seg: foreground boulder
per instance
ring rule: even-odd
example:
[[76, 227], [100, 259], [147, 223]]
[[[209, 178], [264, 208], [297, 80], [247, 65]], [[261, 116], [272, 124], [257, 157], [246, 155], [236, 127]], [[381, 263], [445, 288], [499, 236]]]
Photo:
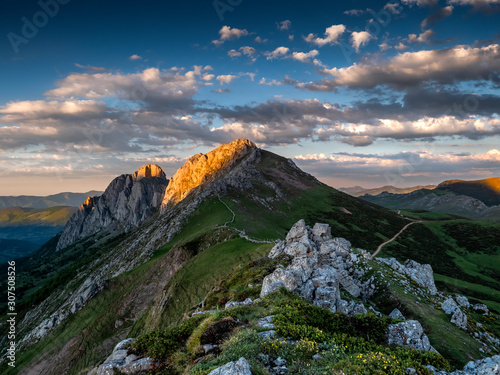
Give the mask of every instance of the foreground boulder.
[[427, 264], [421, 264], [412, 260], [407, 260], [404, 265], [400, 263], [394, 258], [377, 258], [382, 262], [388, 265], [395, 270], [403, 274], [407, 274], [410, 278], [418, 284], [423, 287], [432, 295], [436, 295], [438, 291], [435, 285], [433, 275], [433, 271], [431, 265]]
[[306, 225], [304, 220], [299, 220], [291, 229], [284, 240], [277, 243], [270, 252], [269, 257], [274, 258], [284, 255], [293, 257], [290, 265], [285, 269], [279, 268], [264, 278], [261, 293], [261, 298], [282, 287], [298, 294], [317, 305], [335, 312], [339, 312], [351, 314], [366, 313], [363, 304], [350, 303], [340, 298], [340, 287], [354, 297], [368, 299], [373, 293], [374, 287], [372, 283], [373, 279], [366, 281], [360, 280], [366, 271], [358, 265], [370, 255], [362, 249], [360, 253], [352, 252], [350, 242], [342, 238], [332, 238], [331, 229], [327, 224], [316, 223], [312, 229]]
[[430, 370], [436, 375], [496, 375], [500, 374], [500, 355], [495, 355], [495, 356], [482, 359], [481, 360], [471, 361], [462, 369], [464, 370], [458, 370], [450, 373], [443, 371], [439, 371], [431, 366], [425, 366]]
[[210, 372], [209, 375], [251, 375], [251, 367], [247, 360], [242, 356], [238, 361], [230, 362], [225, 365], [218, 368]]

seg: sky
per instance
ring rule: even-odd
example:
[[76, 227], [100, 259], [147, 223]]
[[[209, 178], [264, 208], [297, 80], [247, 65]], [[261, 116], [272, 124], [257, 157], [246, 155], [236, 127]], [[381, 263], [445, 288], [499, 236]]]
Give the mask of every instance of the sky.
[[334, 187], [395, 185], [400, 187], [438, 183], [450, 179], [477, 179], [500, 176], [500, 0], [299, 1], [221, 0], [186, 1], [124, 0], [21, 0], [4, 2], [0, 18], [0, 195], [43, 195], [67, 191], [103, 190], [116, 175], [133, 172], [145, 163], [157, 163], [170, 177], [193, 154], [207, 151], [238, 138], [248, 138], [262, 148], [293, 159], [299, 167]]

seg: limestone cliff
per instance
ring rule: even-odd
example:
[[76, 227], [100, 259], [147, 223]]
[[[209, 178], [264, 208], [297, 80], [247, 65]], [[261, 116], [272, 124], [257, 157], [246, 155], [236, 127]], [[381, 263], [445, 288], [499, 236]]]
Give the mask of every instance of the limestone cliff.
[[149, 164], [142, 167], [134, 173], [121, 175], [113, 180], [101, 196], [89, 197], [79, 208], [66, 225], [57, 246], [57, 250], [61, 249], [78, 240], [105, 229], [111, 230], [119, 226], [126, 231], [138, 226], [148, 219], [161, 204], [168, 182], [165, 174], [159, 166]]
[[256, 145], [251, 141], [244, 139], [239, 139], [229, 144], [222, 145], [206, 154], [198, 154], [191, 157], [175, 174], [170, 181], [164, 196], [162, 206], [164, 209], [169, 206], [176, 204], [186, 197], [190, 191], [204, 183], [214, 179], [219, 175], [228, 170], [236, 163], [253, 151], [257, 150]]

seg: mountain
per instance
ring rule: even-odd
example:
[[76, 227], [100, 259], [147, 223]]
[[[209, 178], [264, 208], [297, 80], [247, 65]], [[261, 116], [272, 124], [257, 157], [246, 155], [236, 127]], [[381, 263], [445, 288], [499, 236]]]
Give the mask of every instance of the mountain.
[[58, 250], [78, 240], [93, 234], [104, 231], [111, 232], [119, 228], [127, 231], [138, 226], [149, 219], [162, 202], [168, 182], [164, 172], [159, 166], [149, 164], [142, 167], [134, 173], [121, 175], [113, 180], [101, 196], [88, 197], [78, 209], [65, 226], [56, 248]]
[[0, 208], [15, 207], [19, 207], [41, 209], [59, 206], [70, 206], [77, 207], [89, 196], [94, 196], [103, 193], [99, 191], [90, 191], [85, 193], [73, 193], [67, 192], [46, 196], [0, 196]]
[[436, 188], [436, 185], [427, 185], [423, 186], [421, 185], [410, 187], [402, 188], [398, 188], [390, 185], [386, 185], [378, 188], [374, 188], [366, 189], [358, 186], [354, 187], [346, 188], [340, 188], [339, 190], [353, 196], [358, 197], [365, 195], [370, 195], [375, 196], [385, 192], [393, 194], [405, 194], [413, 192], [413, 191], [425, 189], [430, 190]]
[[445, 181], [439, 184], [436, 189], [447, 192], [451, 192], [457, 195], [463, 195], [471, 197], [481, 201], [487, 206], [493, 206], [500, 205], [500, 177], [499, 177], [471, 181], [455, 180], [451, 180]]
[[4, 208], [0, 209], [0, 227], [11, 226], [36, 225], [49, 226], [64, 226], [69, 219], [76, 210], [76, 207], [64, 207], [57, 206], [45, 209], [41, 209], [14, 207]]
[[461, 216], [472, 219], [496, 221], [500, 221], [500, 178], [492, 178], [484, 180], [470, 181], [453, 180], [442, 182], [433, 190], [426, 189], [416, 190], [410, 193], [404, 194], [397, 194], [385, 192], [375, 195], [363, 194], [360, 198], [375, 204], [388, 208], [401, 210], [405, 209], [422, 210]]
[[[338, 326], [347, 330], [336, 338], [350, 347], [380, 350], [392, 355], [384, 341], [372, 347], [367, 336], [382, 338], [389, 311], [399, 306], [410, 316], [421, 321], [433, 346], [456, 366], [463, 366], [465, 358], [479, 358], [487, 356], [479, 350], [496, 351], [484, 334], [500, 335], [495, 313], [484, 318], [472, 308], [464, 313], [487, 328], [463, 332], [438, 308], [450, 291], [467, 295], [472, 304], [486, 303], [492, 311], [500, 311], [499, 285], [497, 279], [500, 230], [494, 226], [475, 226], [459, 221], [415, 223], [402, 231], [411, 221], [392, 211], [337, 191], [300, 169], [290, 160], [259, 148], [249, 140], [238, 140], [205, 154], [194, 155], [168, 182], [157, 167], [147, 166], [139, 173], [121, 176], [113, 181], [102, 196], [81, 206], [65, 230], [66, 240], [55, 237], [34, 253], [16, 261], [17, 319], [17, 368], [9, 368], [5, 361], [0, 366], [2, 373], [72, 374], [95, 373], [116, 345], [128, 338], [138, 338], [144, 345], [137, 349], [135, 366], [152, 364], [143, 355], [152, 355], [170, 365], [173, 373], [199, 362], [199, 374], [207, 374], [215, 365], [219, 348], [207, 358], [199, 338], [210, 325], [230, 316], [254, 327], [256, 318], [283, 312], [294, 306], [298, 309], [294, 316], [315, 318], [316, 323], [295, 321], [285, 327], [291, 339], [299, 339], [300, 332], [310, 332], [301, 339], [311, 340], [318, 321], [334, 318], [310, 304], [314, 296], [337, 296], [332, 288], [342, 279], [343, 285], [339, 292], [339, 311], [350, 312], [363, 301], [362, 292], [355, 298], [349, 291], [378, 289], [366, 305], [382, 312], [381, 319], [365, 316], [339, 321]], [[301, 279], [300, 289], [313, 291], [304, 304], [291, 295], [272, 296], [247, 310], [236, 308], [234, 316], [222, 309], [228, 301], [240, 302], [260, 295], [265, 278], [278, 270], [289, 270], [294, 279], [275, 279], [287, 286]], [[405, 262], [408, 258], [431, 264], [439, 293], [429, 295], [426, 288], [430, 285], [429, 268]], [[400, 266], [369, 259], [379, 245], [390, 240], [382, 249], [382, 255], [398, 258]], [[294, 262], [288, 253], [307, 254], [312, 247], [317, 250], [292, 270], [287, 267]], [[217, 315], [187, 319], [198, 308], [220, 310]], [[333, 354], [334, 341], [318, 335], [316, 342]], [[408, 278], [411, 272], [427, 286], [416, 286]], [[7, 325], [0, 327], [0, 345], [5, 344]], [[309, 266], [318, 267], [315, 278], [305, 274]], [[128, 353], [119, 346], [110, 361]], [[1, 288], [0, 301], [7, 301], [6, 288]], [[7, 280], [6, 270], [0, 269], [0, 281]], [[244, 345], [232, 353], [249, 353]], [[481, 332], [481, 343], [469, 336]], [[6, 306], [0, 302], [0, 313], [6, 312]], [[262, 344], [249, 337], [246, 342]], [[370, 326], [383, 328], [367, 331]], [[145, 218], [137, 213], [148, 212]]]

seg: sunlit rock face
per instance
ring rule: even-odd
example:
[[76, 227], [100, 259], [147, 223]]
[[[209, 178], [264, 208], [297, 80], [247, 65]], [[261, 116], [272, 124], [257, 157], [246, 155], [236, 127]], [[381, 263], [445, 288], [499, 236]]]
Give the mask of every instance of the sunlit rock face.
[[214, 150], [205, 154], [198, 154], [191, 157], [175, 174], [170, 181], [164, 196], [162, 206], [163, 209], [169, 206], [174, 205], [186, 197], [191, 190], [210, 180], [215, 178], [225, 170], [229, 169], [232, 165], [253, 150], [257, 150], [257, 146], [251, 141], [244, 139], [239, 139], [229, 144], [222, 145]]
[[168, 181], [162, 169], [157, 165], [148, 164], [142, 167], [134, 173], [122, 175], [113, 180], [101, 196], [89, 197], [79, 208], [66, 225], [57, 246], [59, 250], [78, 240], [105, 229], [112, 229], [119, 228], [127, 231], [138, 226], [151, 217], [155, 210], [160, 207], [164, 196]]

